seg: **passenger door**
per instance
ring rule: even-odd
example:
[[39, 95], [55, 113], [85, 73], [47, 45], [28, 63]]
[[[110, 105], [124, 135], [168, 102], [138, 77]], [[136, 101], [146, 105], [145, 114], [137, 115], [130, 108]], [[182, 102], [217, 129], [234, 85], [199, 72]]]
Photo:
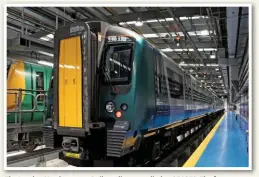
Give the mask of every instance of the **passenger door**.
[[[44, 102], [46, 98], [44, 100], [44, 95], [38, 96], [38, 97], [36, 96], [40, 94], [45, 94], [45, 92], [43, 92], [47, 90], [47, 87], [48, 83], [46, 82], [47, 78], [47, 74], [45, 68], [40, 66], [32, 65], [32, 90], [34, 90], [33, 94], [35, 99], [37, 97], [37, 104], [37, 105], [34, 105], [34, 102], [33, 105], [35, 106], [36, 106], [36, 110], [42, 110], [46, 107], [45, 106]], [[42, 121], [43, 119], [43, 112], [33, 112], [32, 115], [32, 120], [35, 121]]]

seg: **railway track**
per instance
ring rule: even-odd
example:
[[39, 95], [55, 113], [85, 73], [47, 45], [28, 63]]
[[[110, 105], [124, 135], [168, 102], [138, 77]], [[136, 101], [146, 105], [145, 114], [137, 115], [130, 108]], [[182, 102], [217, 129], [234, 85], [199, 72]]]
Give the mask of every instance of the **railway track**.
[[34, 165], [38, 166], [42, 166], [47, 161], [52, 160], [58, 158], [59, 151], [60, 153], [62, 149], [62, 148], [53, 149], [45, 148], [43, 149], [37, 150], [31, 153], [26, 153], [18, 155], [7, 157], [7, 167], [28, 167]]

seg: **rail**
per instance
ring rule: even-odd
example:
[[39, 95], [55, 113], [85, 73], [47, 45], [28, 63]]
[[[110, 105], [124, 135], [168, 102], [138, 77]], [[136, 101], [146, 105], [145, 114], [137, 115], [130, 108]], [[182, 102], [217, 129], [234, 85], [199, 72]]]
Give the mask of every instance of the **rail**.
[[32, 152], [34, 153], [27, 153], [19, 155], [8, 157], [7, 158], [7, 167], [28, 167], [33, 165], [40, 166], [46, 166], [43, 164], [47, 162], [46, 161], [52, 160], [58, 158], [59, 154], [60, 151], [61, 153], [62, 148], [52, 149], [44, 148], [46, 149], [42, 149]]

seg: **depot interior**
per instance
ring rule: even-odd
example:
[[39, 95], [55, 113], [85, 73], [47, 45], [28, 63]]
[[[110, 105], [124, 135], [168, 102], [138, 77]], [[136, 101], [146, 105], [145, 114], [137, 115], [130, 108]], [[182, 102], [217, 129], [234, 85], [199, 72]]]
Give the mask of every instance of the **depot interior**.
[[[52, 74], [42, 66], [53, 67], [54, 59], [54, 35], [57, 29], [63, 26], [79, 22], [100, 21], [116, 26], [126, 28], [139, 34], [177, 64], [184, 72], [193, 76], [199, 83], [199, 88], [205, 88], [224, 102], [225, 114], [208, 130], [207, 135], [214, 128], [218, 128], [209, 143], [193, 165], [197, 167], [221, 167], [244, 167], [248, 166], [249, 114], [248, 104], [249, 96], [249, 45], [249, 7], [127, 7], [19, 7], [7, 7], [6, 21], [7, 33], [7, 65], [8, 75], [10, 75], [12, 63], [19, 62], [35, 63], [37, 66], [26, 69], [36, 72], [37, 78], [34, 85], [31, 81], [31, 90], [46, 90], [50, 85], [51, 79], [45, 81], [47, 76], [42, 75], [40, 71]], [[18, 140], [18, 149], [8, 151], [7, 156], [9, 166], [35, 166], [38, 162], [14, 158], [18, 156], [34, 157], [30, 153], [36, 153], [33, 145], [33, 152], [28, 152], [21, 148], [27, 146], [26, 142], [21, 140], [21, 136], [27, 139], [27, 135], [19, 135], [23, 125], [19, 120], [20, 116], [29, 115], [25, 120], [33, 120], [32, 116], [42, 115], [31, 107], [22, 108], [22, 103], [7, 111], [7, 119], [15, 120], [7, 123], [7, 130], [10, 134], [11, 142], [7, 142], [8, 146], [13, 146], [14, 139]], [[178, 165], [187, 166], [195, 154], [198, 146], [203, 144], [197, 140], [197, 146], [192, 150], [181, 150], [188, 155], [181, 164], [178, 158]], [[45, 151], [50, 154], [47, 159], [49, 164], [63, 164], [61, 166], [71, 166], [60, 160], [57, 151], [53, 152]], [[19, 88], [13, 88], [9, 86], [6, 95], [14, 94], [18, 96], [12, 99], [18, 102], [19, 92]], [[27, 91], [25, 93], [37, 96], [39, 100], [43, 99], [45, 92]], [[9, 83], [23, 82], [19, 76]], [[41, 128], [44, 122], [40, 121], [36, 125]], [[24, 69], [18, 68], [16, 72], [20, 72]], [[13, 110], [19, 110], [12, 116]], [[24, 64], [25, 70], [28, 66]], [[42, 85], [42, 80], [46, 82]]]

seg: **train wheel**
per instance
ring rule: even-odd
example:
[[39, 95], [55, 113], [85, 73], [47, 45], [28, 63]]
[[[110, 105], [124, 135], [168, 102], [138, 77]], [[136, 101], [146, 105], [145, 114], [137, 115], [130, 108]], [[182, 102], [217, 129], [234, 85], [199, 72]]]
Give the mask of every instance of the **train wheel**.
[[19, 145], [20, 149], [21, 149], [29, 153], [32, 152], [33, 152], [33, 151], [37, 146], [38, 145], [33, 143], [35, 142], [32, 140], [31, 141], [21, 140], [19, 143]]

